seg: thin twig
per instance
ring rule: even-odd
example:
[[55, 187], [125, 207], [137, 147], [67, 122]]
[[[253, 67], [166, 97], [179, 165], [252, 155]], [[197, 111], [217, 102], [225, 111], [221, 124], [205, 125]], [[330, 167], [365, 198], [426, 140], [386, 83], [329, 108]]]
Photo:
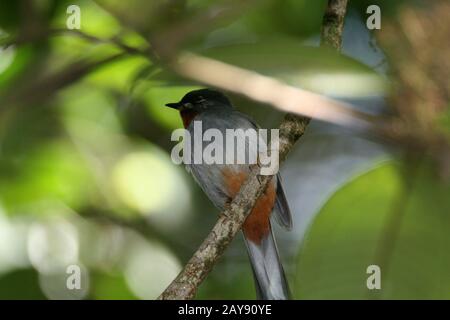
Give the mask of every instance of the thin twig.
[[148, 57], [149, 53], [149, 48], [136, 48], [128, 45], [122, 42], [115, 37], [109, 38], [100, 38], [96, 36], [86, 33], [76, 29], [55, 28], [53, 29], [48, 29], [38, 33], [33, 33], [29, 35], [20, 35], [15, 38], [9, 38], [3, 39], [0, 45], [5, 49], [13, 45], [19, 46], [23, 44], [36, 42], [45, 40], [51, 37], [61, 35], [63, 36], [68, 35], [72, 35], [84, 39], [93, 43], [104, 44], [108, 44], [113, 45], [122, 50], [130, 54], [136, 55], [140, 55]]
[[347, 8], [348, 0], [328, 0], [328, 3], [325, 14], [323, 18], [321, 38], [321, 45], [331, 47], [339, 51], [341, 49], [342, 41], [342, 36], [344, 25], [344, 20]]
[[50, 37], [61, 35], [71, 35], [79, 37], [93, 43], [114, 45], [123, 51], [93, 62], [89, 59], [84, 59], [74, 62], [61, 71], [47, 76], [30, 84], [26, 83], [20, 85], [7, 94], [0, 97], [2, 103], [0, 112], [4, 111], [8, 106], [17, 104], [24, 105], [31, 103], [37, 104], [50, 97], [58, 90], [76, 81], [98, 68], [106, 64], [117, 60], [126, 57], [126, 54], [133, 55], [141, 55], [154, 62], [156, 59], [149, 47], [143, 48], [136, 48], [125, 44], [115, 37], [107, 39], [99, 38], [93, 35], [85, 33], [79, 30], [57, 29], [48, 29], [42, 32], [35, 33], [25, 36], [21, 36], [11, 39], [6, 39], [0, 44], [4, 49], [12, 45], [19, 46], [23, 44], [41, 41]]
[[4, 111], [9, 107], [15, 105], [23, 106], [31, 104], [39, 104], [50, 97], [59, 90], [75, 82], [88, 74], [94, 70], [106, 64], [117, 60], [126, 56], [121, 52], [95, 61], [80, 60], [73, 63], [60, 72], [44, 77], [38, 81], [33, 82], [24, 86], [20, 86], [16, 89], [12, 90], [4, 96], [1, 96], [1, 103], [0, 112]]
[[[159, 299], [192, 299], [195, 295], [199, 286], [209, 273], [222, 255], [224, 251], [240, 229], [246, 217], [252, 209], [260, 195], [263, 193], [272, 176], [258, 176], [259, 168], [254, 166], [248, 178], [241, 188], [238, 194], [233, 200], [228, 208], [222, 212], [218, 220], [212, 230], [177, 277], [166, 289], [160, 296]], [[284, 160], [295, 143], [303, 134], [310, 120], [309, 118], [296, 116], [291, 114], [287, 114], [280, 126], [280, 163]], [[335, 8], [339, 8], [338, 13], [345, 14], [345, 9], [342, 11], [342, 6], [346, 7], [347, 1], [331, 1]], [[341, 33], [328, 33], [323, 36], [330, 37], [341, 37]], [[327, 42], [334, 43], [340, 43], [340, 40], [334, 39], [327, 39]], [[343, 17], [337, 20], [343, 23]], [[329, 23], [326, 18], [323, 23]], [[337, 29], [342, 31], [341, 26]]]

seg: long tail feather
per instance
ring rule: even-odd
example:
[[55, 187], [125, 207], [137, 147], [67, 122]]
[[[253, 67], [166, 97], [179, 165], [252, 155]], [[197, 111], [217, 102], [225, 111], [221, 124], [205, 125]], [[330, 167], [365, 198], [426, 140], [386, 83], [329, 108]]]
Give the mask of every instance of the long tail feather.
[[278, 252], [272, 230], [270, 228], [270, 232], [262, 239], [261, 243], [257, 244], [247, 239], [246, 238], [246, 243], [251, 264], [255, 280], [255, 284], [258, 300], [288, 300], [290, 295], [288, 286], [282, 265], [280, 261]]

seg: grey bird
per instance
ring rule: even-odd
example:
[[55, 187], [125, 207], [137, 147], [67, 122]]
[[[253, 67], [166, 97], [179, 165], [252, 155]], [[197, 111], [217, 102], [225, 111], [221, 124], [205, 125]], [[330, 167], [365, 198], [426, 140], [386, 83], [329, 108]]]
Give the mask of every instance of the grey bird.
[[[282, 186], [279, 173], [270, 181], [266, 190], [257, 201], [255, 206], [244, 223], [242, 229], [248, 252], [255, 281], [257, 298], [265, 300], [282, 300], [289, 299], [289, 289], [283, 268], [281, 264], [270, 220], [272, 213], [278, 223], [289, 230], [292, 226], [292, 219], [288, 204]], [[194, 122], [200, 121], [204, 132], [209, 129], [217, 129], [226, 137], [226, 129], [258, 129], [258, 125], [248, 116], [235, 110], [226, 96], [217, 91], [209, 89], [202, 89], [189, 92], [178, 103], [169, 103], [165, 105], [179, 111], [185, 128], [194, 136]], [[221, 210], [229, 203], [237, 193], [250, 172], [250, 164], [226, 164], [224, 159], [223, 164], [214, 163], [210, 164], [194, 164], [194, 153], [191, 152], [191, 164], [185, 164], [188, 170], [205, 193], [217, 208]], [[245, 140], [246, 151], [250, 153], [257, 153], [257, 147]], [[229, 151], [224, 144], [224, 158]], [[203, 142], [204, 148], [207, 143]]]

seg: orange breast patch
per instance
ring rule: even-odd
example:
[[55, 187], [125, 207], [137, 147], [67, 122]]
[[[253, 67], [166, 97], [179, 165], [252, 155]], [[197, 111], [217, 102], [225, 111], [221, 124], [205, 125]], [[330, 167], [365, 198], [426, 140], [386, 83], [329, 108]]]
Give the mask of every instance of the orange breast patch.
[[[268, 185], [265, 191], [256, 202], [255, 206], [247, 218], [243, 225], [243, 230], [245, 237], [255, 243], [259, 244], [264, 236], [268, 234], [270, 230], [270, 215], [274, 206], [276, 195], [275, 187], [272, 180]], [[230, 197], [234, 197], [239, 191], [241, 186], [247, 178], [247, 172], [242, 172], [237, 174], [229, 169], [224, 169], [222, 172], [228, 193]]]

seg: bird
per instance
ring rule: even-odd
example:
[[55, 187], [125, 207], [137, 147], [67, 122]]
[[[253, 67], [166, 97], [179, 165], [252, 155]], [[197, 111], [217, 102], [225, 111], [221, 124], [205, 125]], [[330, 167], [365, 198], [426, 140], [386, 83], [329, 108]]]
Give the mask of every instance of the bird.
[[[277, 222], [288, 231], [292, 228], [292, 217], [282, 185], [281, 177], [278, 172], [270, 181], [265, 191], [258, 199], [254, 207], [243, 224], [242, 229], [255, 282], [256, 296], [258, 300], [286, 300], [290, 298], [290, 291], [272, 230], [271, 218], [272, 214]], [[225, 135], [226, 129], [256, 129], [260, 128], [251, 117], [236, 110], [227, 97], [220, 92], [209, 88], [189, 91], [179, 102], [166, 104], [165, 106], [178, 110], [185, 129], [193, 135], [194, 122], [201, 121], [203, 131], [210, 129], [216, 129]], [[242, 164], [229, 163], [195, 164], [193, 160], [186, 167], [200, 187], [218, 209], [222, 210], [231, 202], [250, 172], [250, 165], [246, 163]], [[256, 152], [255, 146], [249, 146], [247, 141], [247, 146], [251, 152]]]

